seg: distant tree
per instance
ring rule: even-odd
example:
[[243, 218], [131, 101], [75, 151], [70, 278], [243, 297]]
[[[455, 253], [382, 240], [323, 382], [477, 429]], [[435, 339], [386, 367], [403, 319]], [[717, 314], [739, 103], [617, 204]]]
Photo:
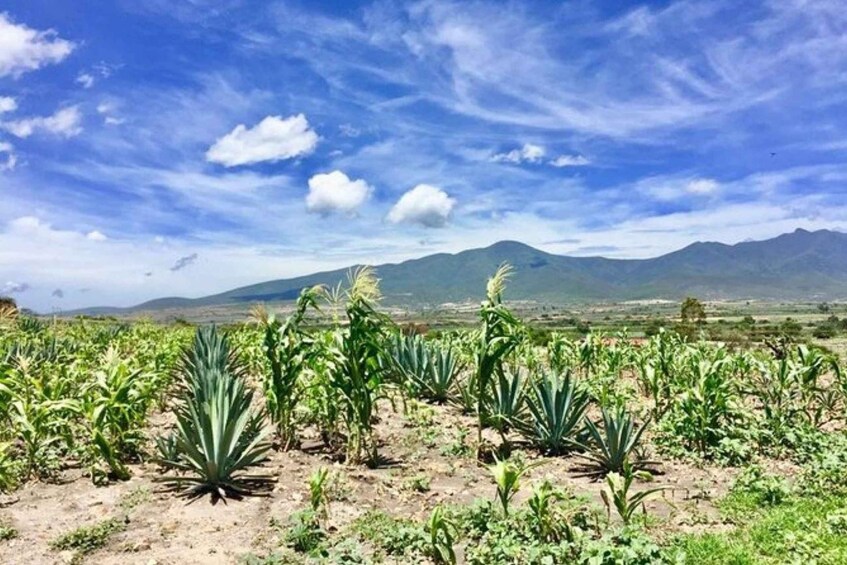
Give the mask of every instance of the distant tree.
[[780, 331], [782, 335], [790, 337], [794, 337], [799, 336], [802, 332], [802, 328], [801, 324], [789, 316], [780, 326]]
[[838, 325], [830, 322], [823, 322], [815, 327], [812, 333], [815, 338], [822, 339], [829, 339], [834, 338], [837, 334], [839, 329]]
[[654, 318], [647, 321], [644, 327], [644, 332], [646, 336], [651, 337], [657, 335], [663, 328], [667, 326], [664, 320]]
[[705, 309], [701, 301], [693, 297], [687, 297], [683, 302], [681, 308], [681, 320], [683, 324], [693, 324], [691, 323], [701, 324], [705, 322], [706, 318]]
[[832, 310], [829, 304], [825, 302], [821, 302], [823, 303], [818, 304], [817, 309], [822, 313], [828, 313]]

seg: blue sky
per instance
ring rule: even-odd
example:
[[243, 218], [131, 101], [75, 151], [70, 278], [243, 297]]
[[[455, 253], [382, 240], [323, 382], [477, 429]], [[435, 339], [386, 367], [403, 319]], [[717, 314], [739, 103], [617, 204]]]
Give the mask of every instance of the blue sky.
[[557, 254], [653, 257], [698, 240], [736, 241], [767, 238], [797, 228], [847, 228], [847, 12], [840, 1], [706, 2], [255, 2], [246, 0], [0, 1], [0, 292], [41, 311], [99, 304], [127, 305], [163, 295], [197, 296], [255, 282], [365, 262], [382, 263], [516, 239]]

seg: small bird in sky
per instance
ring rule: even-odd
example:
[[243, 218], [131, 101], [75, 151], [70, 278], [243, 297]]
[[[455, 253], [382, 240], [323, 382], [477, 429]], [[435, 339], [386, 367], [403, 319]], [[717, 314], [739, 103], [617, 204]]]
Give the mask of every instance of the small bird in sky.
[[774, 157], [776, 154], [776, 152], [771, 152], [770, 155], [772, 157]]

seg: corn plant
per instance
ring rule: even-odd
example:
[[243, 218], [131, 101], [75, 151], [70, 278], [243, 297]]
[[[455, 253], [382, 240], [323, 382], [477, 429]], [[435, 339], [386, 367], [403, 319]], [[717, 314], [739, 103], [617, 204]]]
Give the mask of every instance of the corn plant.
[[386, 317], [375, 310], [375, 304], [380, 298], [378, 280], [370, 267], [363, 267], [350, 274], [350, 285], [346, 292], [345, 312], [348, 324], [346, 329], [337, 328], [334, 334], [335, 342], [333, 352], [336, 359], [330, 370], [330, 385], [339, 392], [343, 403], [343, 415], [347, 432], [347, 460], [354, 463], [366, 462], [375, 464], [378, 459], [377, 447], [373, 432], [373, 421], [376, 411], [376, 402], [383, 393], [385, 367], [381, 360], [384, 353], [383, 342], [385, 338], [384, 329], [390, 322]]
[[729, 373], [729, 359], [716, 352], [714, 359], [698, 354], [693, 355], [690, 364], [692, 368], [686, 387], [677, 397], [670, 412], [670, 418], [673, 425], [673, 432], [698, 451], [702, 457], [707, 457], [722, 439], [729, 436], [742, 417], [739, 392]]
[[588, 394], [579, 387], [568, 369], [562, 378], [555, 373], [544, 375], [532, 385], [532, 390], [527, 402], [532, 421], [530, 425], [523, 427], [524, 434], [548, 453], [555, 455], [563, 453], [572, 447], [571, 441], [577, 431], [589, 404]]
[[589, 441], [580, 445], [587, 451], [580, 455], [588, 461], [586, 468], [586, 475], [604, 475], [608, 473], [621, 473], [625, 467], [630, 466], [638, 471], [654, 463], [643, 459], [637, 451], [641, 437], [646, 429], [648, 421], [638, 428], [635, 424], [632, 416], [623, 409], [612, 411], [603, 407], [602, 412], [603, 427], [601, 431], [590, 419], [586, 419], [585, 423]]
[[235, 356], [226, 339], [213, 327], [198, 330], [193, 350], [187, 354], [184, 364], [184, 403], [177, 408], [176, 459], [162, 461], [164, 465], [187, 474], [159, 478], [162, 482], [176, 489], [186, 487], [183, 494], [194, 498], [208, 492], [217, 498], [238, 497], [252, 492], [251, 487], [264, 487], [272, 478], [265, 476], [244, 476], [244, 469], [262, 462], [271, 446], [264, 439], [267, 433], [262, 415], [251, 410], [252, 392], [246, 389]]
[[329, 471], [326, 467], [322, 467], [313, 472], [309, 479], [310, 505], [311, 509], [317, 514], [325, 513], [327, 502], [326, 483], [329, 476]]
[[260, 323], [264, 331], [264, 351], [270, 365], [270, 375], [261, 382], [269, 415], [275, 425], [281, 448], [286, 451], [296, 443], [295, 412], [302, 393], [302, 377], [309, 368], [314, 351], [310, 338], [299, 328], [309, 307], [317, 308], [317, 300], [323, 292], [323, 286], [304, 289], [299, 296], [294, 314], [281, 323], [272, 316], [268, 316], [261, 310], [257, 310]]
[[567, 524], [561, 524], [554, 514], [553, 509], [554, 503], [558, 501], [564, 500], [565, 496], [561, 491], [554, 489], [549, 481], [545, 480], [540, 485], [535, 487], [531, 496], [528, 501], [531, 515], [539, 538], [549, 542], [558, 540], [560, 531], [563, 526], [567, 529]]
[[521, 462], [515, 462], [511, 460], [501, 460], [495, 458], [495, 463], [488, 468], [494, 478], [497, 489], [496, 496], [501, 506], [504, 516], [509, 516], [509, 504], [511, 500], [520, 488], [520, 479], [528, 470], [541, 464], [541, 462], [527, 465]]
[[69, 424], [79, 405], [72, 399], [72, 381], [61, 374], [53, 375], [46, 370], [38, 371], [38, 360], [16, 354], [11, 367], [4, 373], [0, 388], [6, 408], [5, 417], [14, 432], [23, 452], [22, 472], [24, 477], [43, 476], [51, 473], [58, 465], [58, 454], [62, 447], [68, 447], [74, 444]]
[[475, 376], [476, 396], [476, 410], [478, 422], [478, 431], [477, 444], [482, 449], [482, 431], [485, 424], [484, 403], [495, 376], [501, 373], [504, 360], [518, 347], [524, 337], [524, 328], [513, 314], [502, 302], [502, 294], [512, 270], [505, 262], [487, 282], [486, 297], [481, 306], [480, 313], [482, 324], [478, 337], [476, 352], [476, 372]]
[[645, 502], [655, 494], [664, 490], [662, 487], [645, 490], [631, 495], [630, 490], [634, 480], [639, 473], [626, 463], [619, 473], [610, 473], [606, 478], [606, 488], [600, 492], [607, 511], [607, 516], [610, 520], [611, 509], [613, 506], [624, 523], [628, 525], [639, 508], [646, 513]]
[[427, 531], [429, 535], [429, 544], [428, 553], [435, 563], [455, 565], [457, 561], [454, 546], [456, 540], [458, 536], [458, 530], [453, 521], [446, 517], [441, 506], [436, 506], [433, 510], [427, 523]]
[[[129, 471], [125, 464], [127, 460], [138, 456], [143, 438], [142, 430], [146, 420], [148, 410], [153, 401], [152, 379], [140, 369], [132, 369], [121, 359], [116, 349], [110, 348], [103, 356], [101, 369], [95, 373], [93, 381], [83, 388], [81, 410], [91, 437], [92, 456], [106, 462], [110, 475], [119, 480], [129, 479]], [[103, 474], [96, 466], [92, 466], [92, 478], [97, 481]]]

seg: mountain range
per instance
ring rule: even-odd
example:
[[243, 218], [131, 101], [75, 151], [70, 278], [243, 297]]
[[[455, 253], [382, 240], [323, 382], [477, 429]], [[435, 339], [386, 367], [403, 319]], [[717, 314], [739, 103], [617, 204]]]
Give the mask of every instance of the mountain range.
[[[435, 305], [481, 299], [487, 279], [501, 263], [508, 262], [516, 269], [507, 290], [507, 299], [561, 303], [665, 299], [678, 300], [689, 295], [707, 299], [823, 300], [847, 299], [847, 234], [829, 230], [809, 231], [799, 229], [768, 240], [743, 242], [733, 245], [711, 242], [697, 242], [677, 251], [650, 259], [611, 259], [600, 257], [574, 257], [551, 254], [515, 241], [502, 241], [485, 248], [468, 250], [453, 254], [440, 253], [399, 263], [375, 265], [386, 305]], [[75, 313], [102, 314], [294, 300], [302, 288], [318, 284], [335, 285], [347, 278], [348, 268], [287, 279], [268, 281], [198, 298], [169, 297], [153, 300], [128, 308], [89, 308]]]

